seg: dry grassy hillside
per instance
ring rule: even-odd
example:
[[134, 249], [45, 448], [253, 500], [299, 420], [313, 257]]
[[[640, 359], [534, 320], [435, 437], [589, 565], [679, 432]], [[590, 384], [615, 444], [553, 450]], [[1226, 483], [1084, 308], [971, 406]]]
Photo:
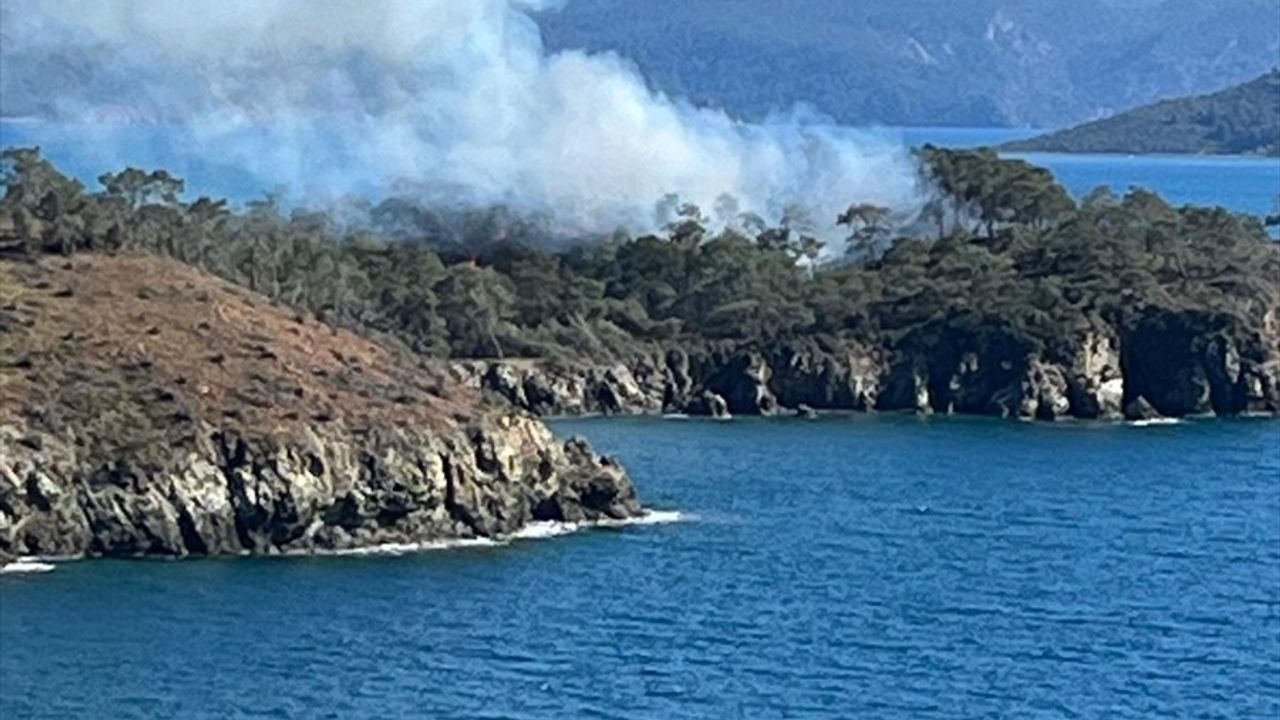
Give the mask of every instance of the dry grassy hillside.
[[478, 398], [414, 358], [344, 330], [335, 329], [178, 262], [155, 257], [122, 257], [82, 254], [69, 259], [47, 257], [34, 264], [0, 261], [0, 420], [24, 419], [52, 430], [67, 424], [119, 423], [119, 431], [105, 436], [153, 443], [156, 434], [178, 441], [196, 417], [221, 425], [280, 430], [339, 419], [354, 428], [378, 422], [404, 423], [427, 428], [473, 417]]

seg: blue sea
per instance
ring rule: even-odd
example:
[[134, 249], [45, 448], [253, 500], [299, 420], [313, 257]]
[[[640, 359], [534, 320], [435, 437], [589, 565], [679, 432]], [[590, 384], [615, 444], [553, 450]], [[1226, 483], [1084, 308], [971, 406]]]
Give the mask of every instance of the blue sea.
[[[163, 167], [186, 179], [189, 194], [226, 197], [238, 202], [259, 198], [273, 189], [234, 162], [191, 151], [189, 137], [166, 126], [82, 126], [0, 120], [0, 147], [39, 145], [55, 164], [93, 188], [100, 173], [118, 170], [125, 163], [143, 167]], [[1221, 205], [1235, 211], [1263, 215], [1280, 211], [1280, 159], [1236, 156], [1151, 156], [1032, 154], [1015, 156], [1049, 168], [1077, 198], [1104, 184], [1121, 193], [1134, 186], [1160, 192], [1174, 204]], [[1028, 137], [1041, 132], [1028, 129], [919, 127], [915, 128], [867, 128], [855, 130], [858, 135], [913, 147], [928, 143], [949, 147], [977, 147]]]
[[887, 415], [797, 420], [604, 419], [557, 422], [558, 433], [583, 435], [623, 459], [650, 506], [676, 512], [673, 522], [409, 556], [64, 563], [45, 575], [0, 576], [0, 718], [633, 718], [663, 720], [682, 718], [1280, 718], [1280, 422], [1202, 421], [1164, 426], [1072, 422], [1049, 424]]
[[[1134, 187], [1157, 191], [1174, 205], [1220, 205], [1236, 211], [1263, 216], [1280, 211], [1280, 158], [1198, 155], [1117, 155], [1113, 154], [1005, 153], [1007, 157], [1021, 158], [1048, 169], [1077, 198], [1104, 184], [1121, 194]], [[887, 129], [879, 132], [913, 147], [929, 143], [945, 147], [964, 148], [991, 146], [1040, 134], [1039, 130], [996, 128], [956, 128], [937, 127]]]

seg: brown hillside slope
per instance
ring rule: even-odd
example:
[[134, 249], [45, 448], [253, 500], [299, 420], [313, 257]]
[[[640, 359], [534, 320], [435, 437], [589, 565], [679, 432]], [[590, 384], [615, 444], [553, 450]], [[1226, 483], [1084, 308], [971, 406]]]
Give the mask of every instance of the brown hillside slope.
[[178, 555], [331, 549], [511, 533], [534, 519], [577, 520], [631, 516], [639, 511], [630, 482], [613, 462], [596, 458], [579, 442], [558, 445], [541, 422], [488, 409], [479, 396], [406, 354], [271, 305], [268, 300], [171, 260], [84, 254], [29, 263], [0, 261], [0, 554]]
[[11, 420], [24, 404], [37, 411], [42, 404], [77, 414], [64, 420], [82, 423], [103, 420], [102, 409], [123, 404], [144, 413], [166, 431], [184, 428], [193, 417], [219, 417], [244, 428], [296, 428], [327, 416], [353, 423], [402, 422], [437, 428], [451, 420], [473, 420], [477, 398], [462, 388], [447, 387], [441, 377], [413, 366], [408, 358], [361, 337], [271, 305], [270, 301], [178, 262], [154, 257], [113, 257], [83, 253], [72, 259], [47, 258], [37, 264], [4, 263], [0, 268], [0, 319], [8, 330], [1, 352], [12, 356], [0, 387], [0, 416]]

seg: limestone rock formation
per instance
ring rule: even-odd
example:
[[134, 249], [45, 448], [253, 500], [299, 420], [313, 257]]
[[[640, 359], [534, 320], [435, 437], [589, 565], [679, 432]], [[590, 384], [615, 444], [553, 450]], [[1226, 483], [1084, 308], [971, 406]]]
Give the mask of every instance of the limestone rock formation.
[[1128, 403], [1125, 407], [1124, 412], [1124, 417], [1129, 420], [1136, 421], [1160, 419], [1161, 415], [1144, 396], [1139, 395]]
[[1139, 396], [1162, 416], [1280, 412], [1280, 311], [1272, 311], [1261, 328], [1251, 330], [1226, 317], [1200, 312], [1173, 313], [1148, 309], [1122, 331], [1096, 317], [1073, 331], [1052, 348], [1037, 347], [996, 320], [930, 324], [899, 340], [879, 346], [792, 339], [764, 348], [727, 343], [649, 349], [606, 365], [501, 361], [458, 363], [455, 370], [472, 387], [493, 392], [517, 406], [543, 415], [679, 413], [721, 416], [720, 403], [733, 415], [767, 415], [804, 408], [843, 411], [902, 411], [993, 415], [1011, 418], [1053, 420], [1062, 418], [1119, 419]]
[[1067, 378], [1071, 411], [1077, 417], [1093, 419], [1114, 419], [1121, 416], [1124, 402], [1124, 382], [1119, 350], [1119, 341], [1114, 335], [1103, 330], [1092, 329], [1084, 333], [1079, 343], [1079, 348], [1068, 370]]

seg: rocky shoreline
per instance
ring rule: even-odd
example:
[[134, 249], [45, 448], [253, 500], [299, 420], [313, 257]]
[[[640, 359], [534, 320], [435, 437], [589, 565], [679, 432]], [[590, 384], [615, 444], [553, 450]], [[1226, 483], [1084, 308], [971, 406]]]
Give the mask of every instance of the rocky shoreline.
[[510, 535], [535, 521], [580, 522], [637, 517], [641, 511], [633, 487], [620, 465], [594, 455], [582, 440], [560, 442], [536, 419], [507, 415], [449, 433], [402, 431], [358, 435], [340, 427], [309, 428], [293, 440], [248, 438], [204, 427], [196, 448], [173, 454], [165, 462], [146, 468], [121, 459], [108, 464], [53, 436], [23, 433], [13, 426], [0, 426], [0, 555], [120, 557], [261, 554], [343, 550], [375, 546]]
[[271, 306], [266, 300], [177, 263], [154, 259], [91, 256], [65, 262], [49, 259], [36, 264], [0, 263], [0, 492], [0, 564], [21, 556], [125, 557], [296, 553], [505, 536], [540, 520], [572, 523], [631, 519], [643, 514], [633, 484], [615, 460], [595, 455], [583, 440], [559, 441], [538, 418], [496, 406], [404, 353]]
[[496, 395], [511, 405], [541, 416], [681, 413], [702, 416], [809, 414], [820, 411], [904, 411], [982, 415], [1023, 419], [1143, 419], [1213, 415], [1277, 414], [1280, 410], [1280, 312], [1272, 310], [1260, 330], [1249, 330], [1230, 317], [1204, 312], [1151, 312], [1125, 332], [1099, 321], [1080, 329], [1052, 351], [1037, 350], [993, 321], [990, 325], [961, 327], [940, 323], [891, 344], [826, 344], [814, 340], [788, 341], [766, 348], [730, 344], [654, 348], [608, 363], [507, 360], [453, 362], [452, 373], [461, 384]]
[[92, 256], [0, 265], [0, 562], [20, 556], [163, 556], [306, 553], [508, 536], [535, 522], [589, 523], [641, 517], [643, 510], [626, 471], [579, 440], [559, 442], [537, 417], [677, 413], [712, 417], [883, 411], [971, 414], [1024, 419], [1143, 419], [1205, 415], [1276, 414], [1280, 409], [1280, 310], [1266, 310], [1258, 327], [1213, 312], [1150, 310], [1120, 325], [1095, 318], [1050, 347], [1034, 345], [993, 318], [927, 323], [906, 336], [876, 343], [789, 340], [765, 347], [727, 342], [644, 347], [606, 362], [510, 360], [431, 361], [305, 317], [180, 263], [155, 258]]
[[197, 446], [154, 468], [137, 468], [121, 462], [108, 466], [58, 438], [19, 433], [15, 427], [0, 427], [0, 549], [5, 555], [134, 557], [335, 551], [386, 544], [507, 536], [535, 521], [583, 521], [633, 518], [641, 513], [632, 485], [616, 462], [594, 456], [582, 441], [558, 442], [539, 420], [508, 415], [450, 433], [389, 432], [358, 438], [340, 428], [308, 428], [295, 442], [245, 438], [206, 427]]

